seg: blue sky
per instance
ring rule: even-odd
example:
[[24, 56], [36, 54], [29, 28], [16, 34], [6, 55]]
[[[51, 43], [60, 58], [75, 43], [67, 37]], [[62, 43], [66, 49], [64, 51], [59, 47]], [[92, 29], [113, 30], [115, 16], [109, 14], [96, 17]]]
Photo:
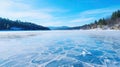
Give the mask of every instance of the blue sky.
[[45, 26], [79, 26], [93, 22], [94, 20], [98, 20], [99, 18], [108, 17], [112, 14], [111, 13], [119, 9], [120, 9], [120, 0], [0, 0], [0, 16], [4, 18], [8, 18], [14, 20], [28, 21], [34, 23]]

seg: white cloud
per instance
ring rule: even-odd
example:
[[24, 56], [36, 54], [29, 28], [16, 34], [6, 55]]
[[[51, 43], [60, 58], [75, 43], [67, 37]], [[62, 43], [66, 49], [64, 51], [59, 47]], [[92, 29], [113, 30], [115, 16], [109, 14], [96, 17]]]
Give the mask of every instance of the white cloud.
[[47, 18], [51, 19], [52, 17], [53, 16], [49, 14], [44, 11], [50, 11], [48, 10], [38, 10], [32, 9], [30, 5], [22, 3], [18, 3], [14, 1], [10, 0], [6, 0], [4, 1], [0, 1], [1, 6], [0, 7], [1, 11], [0, 12], [0, 16], [10, 18], [14, 18], [14, 19], [18, 18], [16, 19], [24, 17], [25, 18], [29, 17], [34, 18], [46, 19]]
[[84, 14], [88, 15], [93, 14], [98, 14], [110, 12], [113, 12], [113, 10], [107, 9], [103, 8], [105, 9], [100, 9], [88, 10], [80, 13], [80, 15], [86, 15]]
[[112, 13], [113, 12], [119, 9], [120, 8], [114, 7], [110, 7], [106, 8], [96, 9], [91, 10], [87, 10], [80, 13], [79, 14], [80, 17], [90, 17], [103, 18], [103, 17], [111, 15]]
[[[31, 11], [22, 11], [20, 12], [7, 12], [7, 14], [1, 13], [2, 16], [2, 14], [6, 17], [17, 19], [23, 18], [31, 18], [32, 19], [33, 18], [46, 20], [44, 19], [52, 19], [54, 17], [51, 15], [43, 12]], [[29, 20], [30, 19], [28, 19], [28, 20]]]
[[87, 22], [95, 19], [93, 18], [79, 18], [71, 20], [71, 22], [81, 22], [79, 23], [83, 22]]
[[9, 10], [7, 11], [11, 11], [15, 9], [15, 10], [19, 10], [17, 9], [21, 10], [25, 10], [26, 8], [26, 10], [31, 8], [32, 6], [29, 5], [24, 3], [20, 3], [13, 0], [0, 0], [0, 6], [1, 4], [0, 8], [2, 11]]
[[[55, 12], [61, 12], [66, 11], [66, 10], [55, 8], [41, 8], [37, 9], [36, 7], [36, 10], [33, 6], [33, 5], [21, 2], [22, 1], [12, 0], [0, 0], [0, 5], [1, 3], [0, 10], [1, 8], [0, 12], [0, 16], [6, 18], [8, 18], [14, 20], [18, 19], [23, 21], [27, 21], [31, 20], [31, 22], [33, 22], [38, 23], [36, 24], [44, 23], [44, 22], [48, 23], [52, 21], [56, 18], [52, 13]], [[36, 20], [39, 22], [35, 22]], [[48, 22], [45, 21], [47, 20]]]

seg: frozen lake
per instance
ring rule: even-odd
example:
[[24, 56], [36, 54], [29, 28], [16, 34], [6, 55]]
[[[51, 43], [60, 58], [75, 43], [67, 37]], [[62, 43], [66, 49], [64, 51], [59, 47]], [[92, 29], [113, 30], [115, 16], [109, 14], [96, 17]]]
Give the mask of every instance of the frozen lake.
[[75, 30], [77, 31], [22, 31], [12, 31], [14, 32], [6, 31], [8, 32], [1, 31], [0, 34], [0, 67], [120, 67], [120, 31], [79, 31]]

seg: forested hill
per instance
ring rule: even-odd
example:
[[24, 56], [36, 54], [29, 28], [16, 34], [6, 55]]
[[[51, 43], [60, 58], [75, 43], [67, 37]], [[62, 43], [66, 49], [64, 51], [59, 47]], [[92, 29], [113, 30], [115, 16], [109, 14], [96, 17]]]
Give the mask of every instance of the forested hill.
[[[96, 28], [103, 29], [109, 29], [120, 30], [120, 10], [113, 12], [110, 18], [106, 18], [105, 20], [105, 18], [99, 19], [100, 20], [93, 22], [95, 23], [88, 24], [78, 27], [80, 29], [98, 29]], [[76, 28], [77, 28], [77, 27], [76, 26]]]
[[0, 18], [0, 30], [50, 30], [48, 29], [50, 28], [46, 27], [32, 23], [28, 22], [23, 22], [18, 20], [14, 21], [4, 18]]

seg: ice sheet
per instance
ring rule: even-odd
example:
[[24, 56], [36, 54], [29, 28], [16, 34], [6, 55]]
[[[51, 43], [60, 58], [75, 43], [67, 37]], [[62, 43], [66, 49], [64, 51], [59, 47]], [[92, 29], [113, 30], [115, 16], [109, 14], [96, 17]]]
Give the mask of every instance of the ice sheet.
[[85, 31], [77, 30], [75, 31], [23, 31], [25, 32], [19, 31], [13, 31], [15, 32], [8, 31], [0, 32], [0, 67], [120, 67], [120, 31], [97, 31], [91, 30], [93, 31]]

